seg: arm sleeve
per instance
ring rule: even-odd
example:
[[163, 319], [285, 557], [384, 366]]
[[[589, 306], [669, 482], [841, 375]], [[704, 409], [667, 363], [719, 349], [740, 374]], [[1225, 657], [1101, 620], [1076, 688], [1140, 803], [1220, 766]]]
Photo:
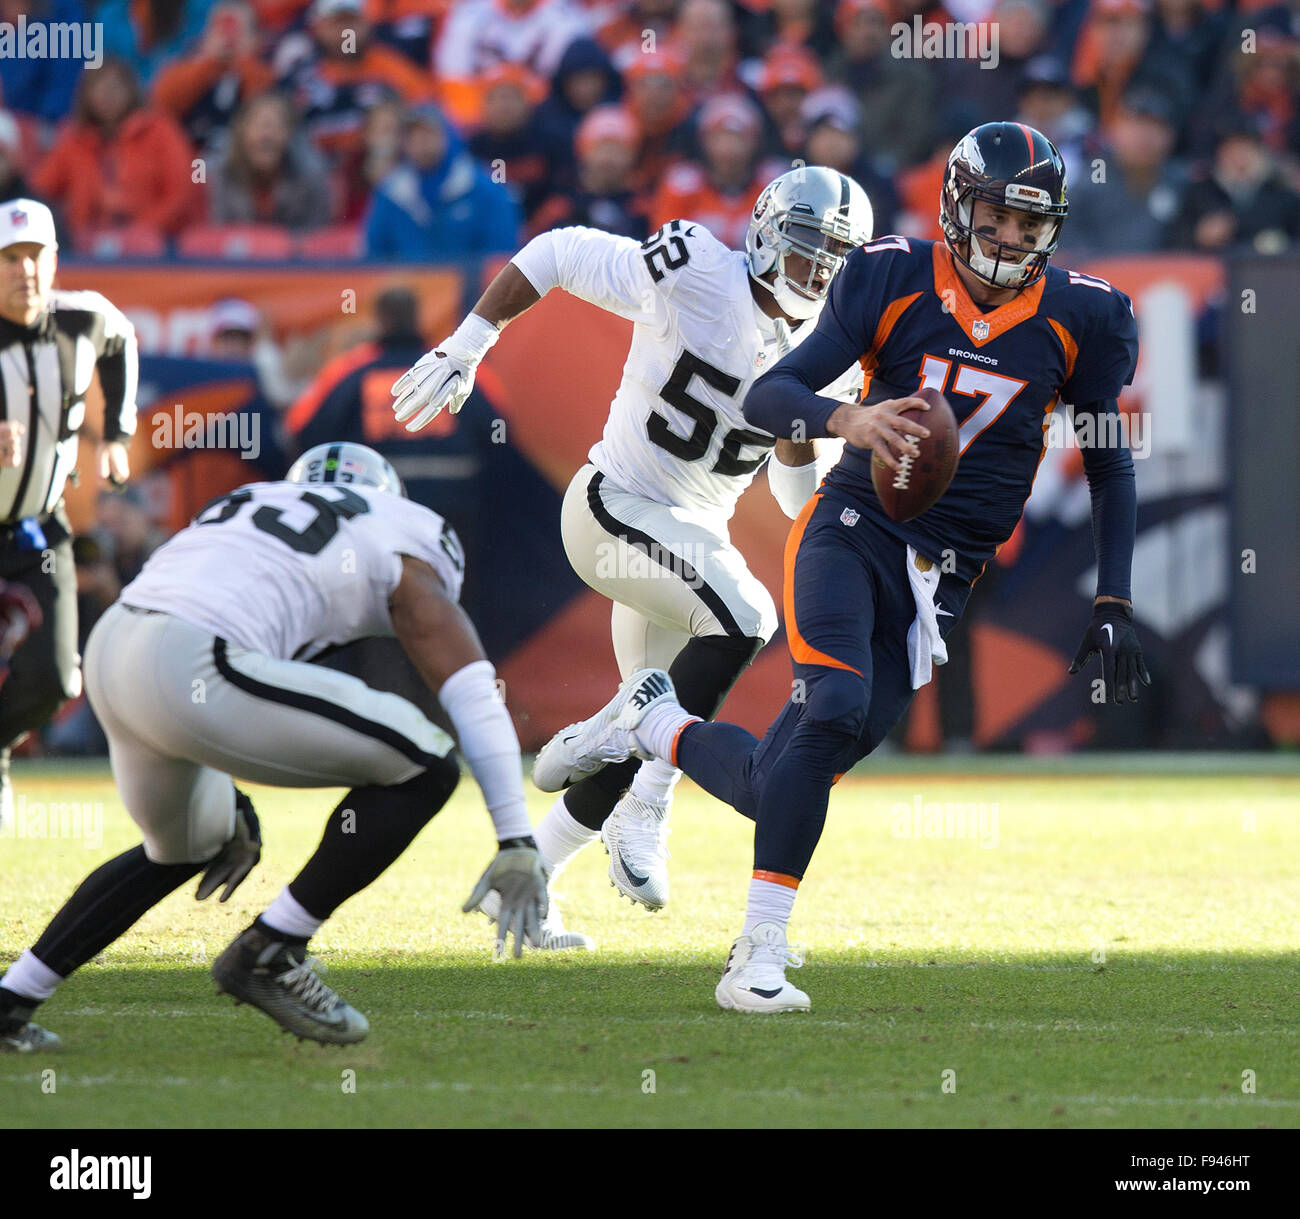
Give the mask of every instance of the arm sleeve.
[[803, 507], [815, 492], [819, 483], [818, 462], [814, 461], [802, 466], [790, 466], [781, 462], [774, 454], [767, 465], [770, 491], [785, 515], [791, 519], [797, 518]]
[[774, 454], [768, 464], [769, 489], [784, 513], [791, 519], [795, 519], [830, 471], [842, 457], [845, 441], [837, 438], [820, 438], [814, 441], [815, 461], [802, 466], [785, 466]]
[[103, 319], [103, 331], [96, 362], [105, 403], [104, 441], [109, 443], [127, 440], [134, 435], [137, 425], [138, 347], [134, 327], [127, 317], [101, 294], [90, 291], [78, 294], [78, 306], [95, 310]]
[[450, 676], [438, 691], [439, 701], [451, 720], [457, 736], [460, 751], [481, 789], [499, 841], [531, 836], [533, 832], [523, 788], [521, 751], [512, 721], [498, 694], [495, 669], [488, 660], [471, 663]]
[[1096, 595], [1109, 595], [1131, 600], [1131, 570], [1136, 528], [1136, 500], [1135, 473], [1131, 454], [1119, 430], [1120, 411], [1114, 398], [1074, 407], [1074, 425], [1079, 428], [1084, 418], [1091, 417], [1094, 437], [1117, 436], [1120, 441], [1112, 445], [1094, 443], [1080, 447], [1091, 499], [1092, 524], [1098, 571]]
[[541, 296], [558, 287], [605, 310], [637, 323], [653, 323], [659, 316], [663, 299], [646, 265], [643, 249], [635, 240], [584, 227], [571, 227], [548, 231], [533, 238], [510, 260]]

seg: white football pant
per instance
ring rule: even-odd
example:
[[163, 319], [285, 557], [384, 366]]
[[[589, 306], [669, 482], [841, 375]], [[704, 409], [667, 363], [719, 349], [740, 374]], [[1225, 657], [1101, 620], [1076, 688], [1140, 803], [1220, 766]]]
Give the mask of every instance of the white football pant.
[[283, 787], [347, 787], [399, 784], [417, 775], [435, 757], [445, 757], [453, 748], [452, 739], [399, 695], [377, 692], [359, 678], [313, 664], [273, 658], [235, 645], [165, 613], [134, 609], [119, 602], [104, 613], [87, 640], [84, 669], [88, 698], [108, 737], [111, 765], [121, 798], [143, 835], [148, 859], [160, 863], [192, 863], [210, 860], [233, 835], [235, 810], [232, 777]]
[[712, 528], [687, 509], [671, 507], [625, 491], [588, 463], [573, 478], [564, 498], [561, 520], [562, 539], [571, 565], [585, 583], [614, 602], [611, 625], [615, 655], [623, 678], [646, 665], [666, 669], [690, 637], [716, 635], [770, 639], [778, 625], [772, 596], [748, 568], [744, 557], [730, 542], [723, 529]]

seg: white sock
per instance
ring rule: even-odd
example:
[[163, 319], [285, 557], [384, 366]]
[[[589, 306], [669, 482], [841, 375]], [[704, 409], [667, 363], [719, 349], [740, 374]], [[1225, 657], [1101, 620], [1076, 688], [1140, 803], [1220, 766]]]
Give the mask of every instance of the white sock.
[[287, 935], [310, 938], [325, 921], [315, 918], [298, 903], [286, 886], [260, 916], [262, 921], [274, 929]]
[[535, 828], [533, 833], [540, 854], [552, 870], [552, 878], [582, 850], [599, 838], [599, 832], [592, 830], [578, 822], [569, 811], [561, 793], [543, 819]]
[[680, 770], [657, 757], [654, 761], [643, 763], [635, 775], [630, 791], [634, 797], [662, 806], [668, 804], [671, 800], [674, 789], [682, 774]]
[[787, 926], [794, 906], [797, 890], [786, 885], [752, 877], [749, 885], [748, 902], [742, 934], [748, 936], [757, 924], [768, 922], [777, 923], [784, 930]]
[[673, 749], [678, 733], [690, 723], [701, 722], [700, 717], [691, 715], [674, 701], [667, 700], [646, 713], [634, 734], [638, 744], [647, 752], [671, 765]]
[[24, 950], [19, 958], [0, 979], [0, 986], [18, 995], [37, 1001], [43, 1001], [49, 998], [64, 979], [33, 955], [30, 950]]

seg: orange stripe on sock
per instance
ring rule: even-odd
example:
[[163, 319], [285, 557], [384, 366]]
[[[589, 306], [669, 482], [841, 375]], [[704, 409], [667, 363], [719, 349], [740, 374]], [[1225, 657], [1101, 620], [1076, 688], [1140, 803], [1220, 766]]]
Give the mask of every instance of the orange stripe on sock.
[[678, 743], [681, 736], [685, 729], [693, 724], [703, 722], [700, 718], [696, 717], [687, 721], [680, 726], [674, 735], [671, 745], [669, 760], [672, 765], [677, 766], [677, 755]]
[[798, 889], [800, 882], [798, 878], [785, 874], [759, 869], [755, 869], [752, 874], [753, 879], [769, 882], [793, 889]]

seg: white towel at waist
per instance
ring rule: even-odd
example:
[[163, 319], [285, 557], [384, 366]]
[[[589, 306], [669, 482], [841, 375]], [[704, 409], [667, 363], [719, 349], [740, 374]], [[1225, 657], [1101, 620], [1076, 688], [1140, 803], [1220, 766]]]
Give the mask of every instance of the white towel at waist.
[[932, 679], [932, 666], [945, 664], [948, 658], [946, 645], [939, 634], [938, 615], [952, 616], [949, 612], [936, 606], [934, 600], [941, 576], [940, 569], [909, 545], [907, 549], [907, 572], [917, 609], [917, 615], [908, 632], [907, 643], [912, 689], [919, 689]]

